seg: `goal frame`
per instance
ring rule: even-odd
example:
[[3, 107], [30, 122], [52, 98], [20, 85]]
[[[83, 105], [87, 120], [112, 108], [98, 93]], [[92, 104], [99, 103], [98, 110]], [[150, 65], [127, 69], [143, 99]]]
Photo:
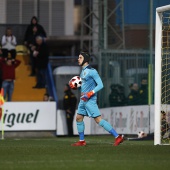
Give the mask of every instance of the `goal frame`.
[[162, 52], [161, 48], [162, 44], [162, 13], [166, 11], [170, 10], [170, 5], [165, 5], [167, 6], [164, 6], [156, 8], [156, 14], [155, 35], [155, 92], [154, 103], [155, 119], [154, 136], [154, 145], [160, 145], [161, 143], [161, 107], [161, 78], [162, 80], [161, 72], [162, 58], [161, 60]]

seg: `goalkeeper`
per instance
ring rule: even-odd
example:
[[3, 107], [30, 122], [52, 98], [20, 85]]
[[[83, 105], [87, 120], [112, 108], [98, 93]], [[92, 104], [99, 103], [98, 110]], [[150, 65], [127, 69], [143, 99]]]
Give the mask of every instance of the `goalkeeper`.
[[[95, 122], [101, 126], [107, 131], [115, 137], [114, 147], [115, 146], [116, 146], [123, 142], [123, 135], [118, 135], [117, 133], [110, 124], [106, 120], [102, 119], [97, 103], [97, 92], [103, 88], [103, 84], [101, 79], [97, 71], [89, 65], [90, 57], [90, 55], [86, 52], [81, 52], [78, 59], [78, 65], [83, 67], [80, 76], [82, 80], [82, 86], [80, 87], [81, 91], [81, 96], [80, 101], [78, 107], [78, 112], [76, 116], [77, 129], [79, 134], [79, 141], [71, 145], [74, 146], [85, 146], [86, 142], [84, 137], [84, 133], [85, 125], [83, 120], [84, 116], [86, 116], [94, 118]], [[70, 82], [69, 84], [71, 88], [75, 88], [73, 84]]]

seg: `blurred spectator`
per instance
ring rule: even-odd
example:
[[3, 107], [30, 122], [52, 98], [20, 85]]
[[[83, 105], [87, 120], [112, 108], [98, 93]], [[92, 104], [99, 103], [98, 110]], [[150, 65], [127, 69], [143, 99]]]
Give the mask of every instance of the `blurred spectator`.
[[41, 36], [37, 36], [36, 39], [36, 44], [34, 52], [33, 50], [33, 55], [35, 58], [36, 72], [37, 82], [35, 86], [32, 88], [44, 88], [46, 87], [46, 83], [47, 77], [46, 79], [47, 74], [47, 70], [48, 62], [49, 52], [48, 47], [46, 43]]
[[[170, 132], [169, 131], [170, 129], [168, 123], [166, 119], [166, 113], [163, 111], [161, 111], [161, 137], [164, 138], [170, 137]], [[164, 134], [169, 133], [166, 135]]]
[[16, 39], [16, 38], [12, 33], [12, 32], [11, 28], [7, 28], [6, 30], [6, 34], [2, 36], [2, 42], [1, 40], [2, 48], [2, 56], [5, 58], [7, 58], [9, 53], [10, 53], [12, 59], [15, 59], [16, 57], [16, 49], [15, 49], [17, 44]]
[[2, 81], [3, 83], [2, 76], [2, 70], [0, 66], [0, 90], [2, 87]]
[[1, 50], [2, 47], [0, 45], [0, 57], [2, 57], [2, 48]]
[[48, 93], [45, 93], [43, 97], [43, 101], [53, 101], [53, 98], [51, 96], [50, 97]]
[[131, 90], [128, 96], [127, 101], [127, 105], [138, 105], [139, 103], [139, 93], [138, 88], [139, 90], [138, 85], [139, 84], [135, 83], [131, 86], [130, 85]]
[[126, 98], [124, 94], [124, 87], [121, 85], [117, 84], [113, 84], [109, 87], [111, 88], [111, 92], [109, 96], [109, 102], [111, 107], [114, 106], [124, 106], [126, 103]]
[[73, 92], [71, 90], [69, 85], [67, 83], [64, 88], [64, 92], [65, 94], [63, 100], [63, 105], [66, 115], [66, 120], [68, 132], [68, 136], [73, 136], [73, 123], [75, 112], [76, 107], [77, 103], [77, 99]]
[[118, 91], [115, 84], [113, 84], [109, 87], [111, 88], [111, 93], [109, 95], [109, 102], [111, 107], [114, 106], [118, 106]]
[[31, 19], [31, 21], [30, 26], [29, 24], [25, 33], [24, 42], [24, 43], [28, 48], [30, 51], [30, 60], [31, 68], [31, 72], [30, 76], [34, 76], [36, 75], [35, 72], [35, 58], [33, 56], [34, 47], [36, 43], [35, 37], [39, 36], [43, 37], [44, 41], [46, 37], [46, 33], [43, 27], [39, 24], [38, 25], [38, 21], [37, 17], [33, 16]]
[[31, 72], [30, 76], [35, 76], [36, 74], [35, 61], [35, 57], [33, 56], [33, 52], [35, 49], [36, 42], [36, 38], [38, 35], [38, 27], [37, 26], [33, 26], [32, 31], [32, 35], [31, 33], [27, 40], [27, 46], [30, 52], [30, 60], [31, 68]]
[[36, 26], [38, 31], [38, 33], [37, 34], [45, 38], [46, 38], [46, 33], [44, 29], [38, 22], [38, 18], [35, 16], [34, 15], [31, 19], [31, 21], [26, 30], [24, 40], [24, 44], [27, 45], [28, 45], [28, 40], [30, 39], [30, 35], [31, 37], [33, 33], [33, 27]]
[[[2, 70], [0, 66], [0, 90], [2, 87]], [[0, 59], [2, 57], [2, 53], [1, 46], [0, 47]]]
[[45, 93], [43, 97], [43, 101], [49, 101], [49, 94], [47, 93]]
[[124, 92], [124, 87], [123, 86], [118, 84], [117, 86], [118, 90], [118, 95], [119, 93], [118, 97], [119, 95], [118, 102], [119, 106], [123, 106], [126, 105], [126, 98]]
[[133, 83], [132, 82], [129, 86], [130, 91], [131, 91], [133, 87]]
[[149, 104], [148, 103], [148, 85], [147, 78], [142, 78], [141, 85], [141, 87], [139, 89], [139, 95], [140, 103], [138, 104], [143, 105]]
[[15, 69], [20, 65], [20, 61], [18, 60], [13, 59], [9, 58], [5, 58], [7, 59], [2, 59], [0, 60], [0, 64], [2, 71], [2, 78], [3, 82], [2, 83], [2, 87], [4, 90], [4, 98], [5, 100], [7, 96], [7, 101], [11, 101], [12, 99], [12, 95], [14, 88], [15, 73]]

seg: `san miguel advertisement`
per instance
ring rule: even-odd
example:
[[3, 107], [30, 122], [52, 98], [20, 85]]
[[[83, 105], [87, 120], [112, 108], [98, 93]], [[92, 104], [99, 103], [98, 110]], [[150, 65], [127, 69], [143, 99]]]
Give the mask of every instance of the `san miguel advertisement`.
[[56, 103], [54, 102], [7, 102], [4, 104], [3, 111], [3, 118], [2, 116], [1, 118], [0, 125], [0, 129], [2, 128], [6, 131], [18, 131], [45, 130], [56, 130]]
[[[154, 131], [154, 105], [150, 106], [144, 105], [146, 106], [134, 106], [114, 107], [100, 109], [101, 114], [102, 118], [108, 121], [117, 132], [117, 133], [122, 134], [138, 134], [139, 131], [143, 131], [146, 133], [153, 133]], [[100, 126], [91, 118], [85, 117], [84, 121], [85, 125], [85, 134], [108, 134], [108, 133], [104, 128]], [[65, 135], [67, 134], [66, 123], [65, 112], [62, 110], [57, 110], [57, 134], [60, 135]], [[73, 127], [74, 129], [74, 134], [78, 134], [77, 131], [76, 118], [74, 117]]]
[[[125, 134], [136, 134], [140, 131], [144, 131], [145, 133], [149, 133], [150, 129], [153, 129], [154, 124], [150, 124], [152, 118], [153, 121], [153, 113], [150, 113], [150, 107], [148, 106], [128, 106], [124, 107], [117, 107], [102, 109], [100, 109], [101, 113], [103, 119], [107, 120], [118, 133]], [[107, 134], [107, 132], [101, 127], [95, 123], [92, 123], [92, 134]]]

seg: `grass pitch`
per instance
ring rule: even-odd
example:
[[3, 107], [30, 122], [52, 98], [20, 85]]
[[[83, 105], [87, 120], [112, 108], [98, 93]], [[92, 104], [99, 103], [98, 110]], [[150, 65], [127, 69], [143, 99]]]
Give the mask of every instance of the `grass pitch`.
[[152, 141], [125, 141], [120, 145], [116, 147], [112, 146], [113, 142], [113, 136], [86, 136], [87, 146], [81, 147], [74, 147], [70, 145], [79, 139], [77, 137], [69, 138], [65, 137], [47, 138], [41, 138], [37, 139], [33, 138], [10, 139], [0, 140], [0, 170], [55, 170], [113, 170], [155, 170], [161, 170], [170, 168], [170, 146], [154, 146]]

